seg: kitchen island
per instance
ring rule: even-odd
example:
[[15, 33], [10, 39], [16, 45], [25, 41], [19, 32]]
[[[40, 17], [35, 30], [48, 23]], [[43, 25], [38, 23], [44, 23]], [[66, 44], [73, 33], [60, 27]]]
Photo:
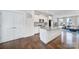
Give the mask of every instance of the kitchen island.
[[59, 28], [52, 28], [48, 27], [44, 27], [40, 29], [40, 39], [43, 43], [47, 44], [48, 43], [57, 37], [61, 35], [61, 29]]

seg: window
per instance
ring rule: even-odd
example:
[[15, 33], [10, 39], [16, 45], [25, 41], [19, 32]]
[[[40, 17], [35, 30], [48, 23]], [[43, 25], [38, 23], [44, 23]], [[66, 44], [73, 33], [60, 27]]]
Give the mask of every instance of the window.
[[72, 18], [68, 18], [66, 19], [67, 25], [67, 26], [71, 26], [72, 24]]

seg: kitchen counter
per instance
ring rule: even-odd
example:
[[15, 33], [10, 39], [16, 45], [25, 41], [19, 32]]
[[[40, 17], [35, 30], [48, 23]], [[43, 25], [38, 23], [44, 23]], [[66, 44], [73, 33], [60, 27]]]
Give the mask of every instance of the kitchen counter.
[[61, 34], [61, 29], [59, 28], [53, 28], [45, 27], [41, 27], [40, 32], [40, 40], [46, 44], [51, 41], [57, 37]]

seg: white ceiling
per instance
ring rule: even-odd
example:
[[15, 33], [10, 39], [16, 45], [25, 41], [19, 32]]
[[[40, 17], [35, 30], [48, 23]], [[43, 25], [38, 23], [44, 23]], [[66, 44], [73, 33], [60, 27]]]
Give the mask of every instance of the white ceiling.
[[41, 12], [45, 12], [49, 14], [52, 14], [53, 16], [60, 17], [71, 16], [75, 15], [79, 15], [79, 10], [40, 10]]
[[54, 15], [66, 15], [67, 13], [67, 15], [75, 13], [79, 13], [79, 10], [51, 10], [47, 11], [50, 13], [54, 13]]
[[[75, 15], [79, 15], [79, 10], [36, 10], [46, 14], [51, 15], [52, 15], [57, 18], [58, 17], [62, 17]], [[16, 11], [29, 14], [30, 15], [32, 15], [32, 11], [34, 10], [13, 10], [11, 11]]]

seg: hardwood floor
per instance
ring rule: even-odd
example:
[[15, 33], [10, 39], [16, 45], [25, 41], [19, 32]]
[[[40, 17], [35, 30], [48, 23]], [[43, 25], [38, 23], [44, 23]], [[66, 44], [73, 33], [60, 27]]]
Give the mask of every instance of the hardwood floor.
[[51, 41], [47, 44], [47, 48], [53, 48], [58, 49], [62, 48], [61, 37], [62, 36], [58, 36], [58, 37]]
[[53, 48], [58, 49], [62, 49], [60, 48], [67, 49], [79, 49], [79, 32], [73, 32], [65, 30], [61, 32], [61, 35], [54, 39], [50, 42], [48, 44], [44, 44], [41, 40], [40, 41], [39, 34], [36, 34], [36, 35], [24, 38], [22, 38], [10, 41], [3, 43], [0, 44], [0, 48], [3, 49], [55, 49]]
[[0, 45], [0, 49], [47, 49], [45, 48], [49, 49], [56, 48], [58, 48], [56, 49], [61, 48], [61, 37], [60, 36], [53, 40], [47, 44], [45, 44], [40, 40], [39, 35], [35, 35], [30, 37], [24, 38], [22, 38], [14, 40], [8, 42], [2, 43]]

